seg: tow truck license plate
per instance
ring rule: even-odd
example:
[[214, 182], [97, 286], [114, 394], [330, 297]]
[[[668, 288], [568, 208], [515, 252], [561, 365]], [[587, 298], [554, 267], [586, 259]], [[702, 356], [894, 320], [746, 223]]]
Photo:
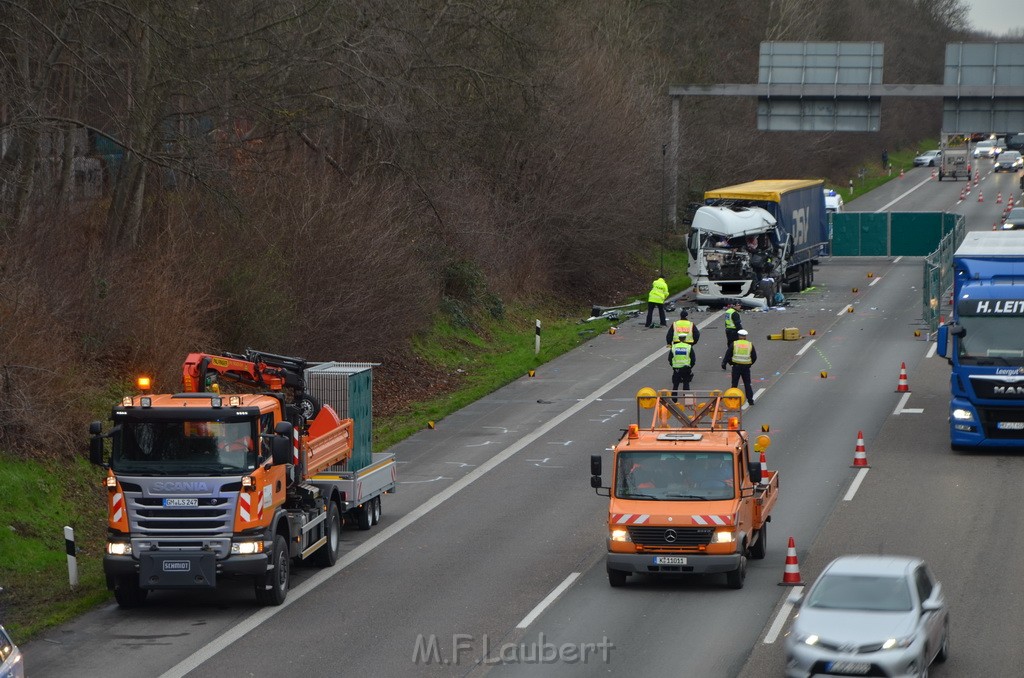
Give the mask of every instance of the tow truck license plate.
[[997, 428], [1001, 430], [1024, 430], [1024, 422], [997, 422]]
[[163, 507], [198, 507], [198, 498], [165, 498], [163, 501]]
[[871, 667], [870, 663], [843, 661], [832, 661], [825, 668], [830, 672], [841, 672], [847, 674], [864, 674], [868, 673]]
[[661, 556], [657, 556], [655, 559], [655, 564], [662, 565], [687, 565], [687, 557]]

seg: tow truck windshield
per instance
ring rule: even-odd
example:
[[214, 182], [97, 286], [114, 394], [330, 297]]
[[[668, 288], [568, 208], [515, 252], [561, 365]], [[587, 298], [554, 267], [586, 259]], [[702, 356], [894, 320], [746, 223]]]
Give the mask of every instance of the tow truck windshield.
[[228, 422], [214, 421], [162, 421], [144, 422], [125, 422], [113, 431], [111, 467], [119, 473], [147, 475], [230, 475], [255, 470], [257, 459], [255, 421]]

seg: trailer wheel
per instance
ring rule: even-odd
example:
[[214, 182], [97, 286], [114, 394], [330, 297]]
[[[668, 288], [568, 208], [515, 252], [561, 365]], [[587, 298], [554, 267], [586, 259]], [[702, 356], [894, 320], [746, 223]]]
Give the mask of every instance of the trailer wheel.
[[382, 515], [382, 499], [379, 495], [373, 499], [372, 504], [372, 525], [377, 525], [379, 522]]
[[127, 575], [116, 577], [114, 589], [114, 596], [119, 606], [126, 609], [138, 607], [143, 604], [148, 594], [148, 590], [140, 587], [136, 576]]
[[757, 531], [754, 543], [750, 549], [750, 558], [759, 560], [765, 558], [766, 552], [766, 534], [767, 522]]
[[288, 544], [283, 535], [277, 534], [274, 539], [273, 552], [271, 556], [273, 560], [274, 569], [257, 578], [255, 585], [255, 595], [258, 602], [263, 605], [276, 606], [282, 604], [287, 596], [288, 590], [290, 570], [290, 559], [288, 553]]
[[372, 507], [371, 509], [372, 500], [364, 503], [355, 510], [356, 516], [356, 522], [358, 530], [369, 530], [372, 525]]
[[317, 553], [317, 564], [323, 567], [331, 567], [337, 562], [340, 551], [340, 543], [342, 528], [340, 515], [337, 504], [333, 501], [330, 501], [326, 525], [326, 535], [327, 541], [320, 549]]
[[623, 571], [608, 569], [607, 571], [609, 583], [611, 587], [621, 587], [625, 585], [629, 573]]

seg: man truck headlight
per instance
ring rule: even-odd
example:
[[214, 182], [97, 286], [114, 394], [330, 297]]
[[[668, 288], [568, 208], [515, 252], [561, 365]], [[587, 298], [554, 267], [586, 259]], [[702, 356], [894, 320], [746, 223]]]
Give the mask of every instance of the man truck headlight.
[[132, 554], [132, 548], [130, 542], [108, 542], [106, 548], [107, 553], [110, 555], [126, 556]]
[[263, 552], [264, 548], [262, 539], [257, 541], [249, 541], [233, 542], [231, 548], [231, 555], [249, 555]]
[[615, 528], [610, 531], [610, 540], [617, 542], [632, 542], [631, 538], [627, 529], [623, 528]]
[[952, 410], [952, 416], [954, 420], [963, 421], [973, 421], [974, 419], [972, 412], [970, 410], [961, 408], [957, 408]]

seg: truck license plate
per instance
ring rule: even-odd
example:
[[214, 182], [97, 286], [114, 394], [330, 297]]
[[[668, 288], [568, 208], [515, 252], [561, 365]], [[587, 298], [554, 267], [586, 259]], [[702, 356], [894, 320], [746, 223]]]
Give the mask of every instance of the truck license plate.
[[687, 565], [687, 557], [658, 556], [655, 559], [655, 564], [662, 565]]
[[1001, 430], [1024, 430], [1024, 422], [997, 422], [997, 428]]
[[165, 498], [163, 501], [163, 507], [198, 507], [198, 498]]
[[829, 672], [840, 672], [848, 674], [867, 674], [872, 666], [868, 663], [860, 662], [838, 661], [833, 661], [828, 664], [826, 668]]

